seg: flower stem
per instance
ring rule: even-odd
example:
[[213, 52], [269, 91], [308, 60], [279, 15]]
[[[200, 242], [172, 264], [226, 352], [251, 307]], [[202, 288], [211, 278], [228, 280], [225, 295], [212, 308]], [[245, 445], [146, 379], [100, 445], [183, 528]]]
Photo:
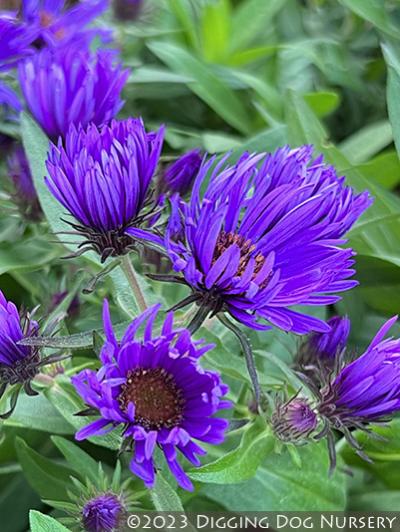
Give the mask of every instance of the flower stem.
[[137, 279], [135, 271], [128, 254], [121, 257], [121, 267], [131, 288], [137, 303], [141, 312], [144, 312], [147, 308], [147, 304]]
[[261, 391], [260, 387], [252, 349], [250, 343], [248, 339], [243, 332], [222, 313], [218, 313], [218, 318], [229, 330], [233, 332], [239, 341], [243, 352], [245, 356], [246, 363], [249, 375], [252, 382], [256, 405], [258, 410], [260, 403]]

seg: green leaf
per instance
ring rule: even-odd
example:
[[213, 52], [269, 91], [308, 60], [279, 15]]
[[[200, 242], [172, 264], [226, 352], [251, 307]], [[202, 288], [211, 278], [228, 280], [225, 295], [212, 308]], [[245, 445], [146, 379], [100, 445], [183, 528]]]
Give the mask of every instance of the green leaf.
[[343, 154], [354, 164], [359, 164], [367, 161], [373, 156], [380, 152], [384, 148], [393, 142], [393, 134], [391, 124], [386, 120], [381, 121], [370, 124], [361, 129], [341, 143], [339, 147]]
[[[30, 116], [25, 112], [21, 112], [21, 131], [23, 144], [29, 163], [34, 183], [42, 209], [50, 225], [53, 232], [57, 234], [61, 231], [70, 230], [70, 226], [60, 220], [64, 212], [63, 208], [50, 192], [47, 187], [44, 179], [47, 174], [45, 162], [49, 148], [49, 140], [40, 128]], [[68, 241], [74, 241], [77, 237], [70, 235], [63, 235], [63, 240]], [[76, 246], [69, 244], [64, 245], [71, 251], [76, 251]]]
[[[76, 393], [72, 385], [67, 381], [60, 380], [51, 387], [46, 390], [45, 393], [51, 403], [70, 424], [77, 430], [97, 419], [92, 417], [78, 416], [76, 414], [86, 408], [83, 402]], [[116, 450], [120, 448], [121, 439], [117, 431], [100, 436], [87, 439], [97, 445]]]
[[225, 58], [230, 36], [230, 22], [231, 18], [230, 9], [230, 4], [229, 0], [217, 0], [212, 3], [208, 3], [203, 7], [202, 12], [201, 29], [203, 52], [204, 60], [212, 62], [223, 62]]
[[386, 426], [378, 426], [372, 427], [373, 431], [385, 439], [382, 441], [373, 438], [364, 432], [359, 431], [354, 434], [357, 440], [361, 443], [363, 450], [374, 462], [370, 463], [357, 456], [353, 449], [349, 446], [347, 442], [343, 439], [338, 446], [343, 457], [346, 463], [361, 469], [366, 470], [369, 474], [378, 479], [385, 486], [390, 489], [400, 490], [400, 470], [399, 466], [400, 460], [400, 419], [394, 419]]
[[290, 454], [285, 448], [281, 454], [270, 453], [264, 462], [252, 479], [235, 485], [223, 485], [209, 484], [204, 490], [204, 494], [223, 505], [226, 509], [237, 512], [264, 511], [343, 511], [345, 506], [346, 475], [338, 469], [332, 477], [328, 476], [329, 462], [325, 441], [319, 444], [310, 444], [298, 448], [301, 461], [304, 465], [301, 469], [294, 465]]
[[193, 11], [191, 3], [186, 0], [168, 0], [169, 6], [185, 32], [187, 40], [195, 50], [200, 50], [200, 41], [198, 33], [197, 25], [195, 20]]
[[392, 126], [395, 145], [400, 158], [400, 103], [399, 99], [400, 89], [400, 53], [398, 49], [388, 43], [383, 45], [382, 46], [383, 53], [387, 66], [388, 73], [387, 82], [387, 103], [389, 118]]
[[380, 185], [385, 188], [392, 190], [400, 183], [400, 161], [396, 151], [394, 150], [390, 150], [375, 157], [367, 163], [357, 166], [357, 170], [367, 179]]
[[1, 489], [0, 511], [1, 519], [1, 528], [2, 532], [12, 532], [26, 530], [28, 529], [28, 514], [30, 509], [35, 508], [41, 508], [42, 504], [38, 495], [35, 493], [27, 482], [23, 474], [20, 473], [6, 479], [5, 485]]
[[242, 50], [251, 44], [261, 32], [264, 32], [266, 28], [270, 27], [273, 18], [284, 5], [287, 0], [246, 0], [240, 3], [239, 7], [235, 10], [232, 23], [231, 48], [231, 52]]
[[366, 493], [361, 493], [350, 495], [348, 506], [348, 511], [371, 512], [398, 512], [400, 505], [400, 491], [379, 490], [381, 491], [369, 491]]
[[32, 510], [29, 513], [30, 526], [31, 532], [69, 532], [69, 530], [55, 519], [38, 511]]
[[340, 0], [340, 3], [350, 9], [359, 16], [377, 27], [377, 28], [391, 36], [396, 38], [400, 38], [400, 33], [399, 31], [392, 22], [384, 0]]
[[193, 83], [188, 83], [188, 85], [194, 93], [207, 103], [210, 107], [230, 125], [242, 133], [247, 134], [251, 129], [248, 114], [240, 99], [222, 79], [213, 73], [209, 66], [203, 63], [181, 47], [165, 42], [152, 42], [148, 44], [150, 49], [158, 58], [169, 66], [174, 71], [179, 74], [187, 76], [195, 80]]
[[184, 511], [181, 501], [175, 490], [174, 490], [159, 471], [156, 476], [156, 480], [154, 488], [150, 489], [150, 494], [151, 498], [156, 510], [161, 511], [177, 511], [179, 512]]
[[99, 473], [98, 463], [87, 453], [75, 444], [70, 441], [60, 437], [54, 436], [51, 439], [56, 446], [64, 456], [69, 465], [74, 469], [83, 480], [88, 479], [95, 483], [98, 481]]
[[75, 471], [52, 461], [42, 456], [27, 445], [23, 439], [17, 437], [15, 443], [18, 458], [28, 482], [32, 487], [42, 498], [62, 500], [68, 500], [67, 489], [66, 485]]
[[287, 128], [283, 125], [278, 125], [274, 127], [261, 132], [250, 138], [238, 148], [233, 151], [229, 161], [236, 161], [244, 151], [255, 152], [273, 151], [287, 141]]
[[267, 455], [272, 452], [275, 444], [275, 439], [267, 429], [265, 423], [260, 420], [250, 425], [245, 431], [239, 446], [235, 449], [215, 461], [197, 469], [193, 469], [188, 473], [192, 479], [207, 483], [224, 484], [228, 484], [237, 483], [252, 478], [255, 474], [259, 465], [263, 462]]
[[[199, 336], [211, 343], [215, 343], [216, 347], [204, 356], [204, 363], [226, 375], [238, 380], [243, 381], [251, 385], [251, 381], [248, 372], [244, 358], [240, 354], [240, 347], [235, 338], [224, 328], [222, 332], [218, 331], [212, 332], [204, 327], [199, 330]], [[263, 367], [258, 365], [256, 360], [258, 370], [260, 385], [263, 387], [280, 387], [283, 383], [269, 374], [263, 371]], [[233, 340], [233, 351], [225, 347], [230, 338]]]
[[23, 427], [48, 432], [54, 434], [74, 434], [74, 428], [64, 419], [43, 394], [32, 397], [27, 396], [21, 393], [16, 408], [12, 416], [3, 422], [5, 426]]
[[31, 271], [41, 269], [56, 258], [60, 256], [60, 248], [50, 243], [46, 238], [31, 238], [27, 241], [7, 242], [0, 243], [0, 275], [8, 272], [12, 273], [18, 271], [18, 272]]
[[[383, 438], [383, 440], [374, 438], [364, 432], [360, 431], [354, 434], [357, 440], [362, 446], [364, 452], [373, 460], [377, 462], [383, 462], [387, 461], [392, 462], [400, 462], [400, 419], [394, 419], [387, 425], [373, 427], [373, 432]], [[344, 456], [347, 458], [352, 457], [353, 451], [349, 445], [346, 445], [343, 452]]]
[[304, 97], [305, 100], [318, 117], [322, 117], [327, 115], [331, 113], [336, 110], [340, 102], [340, 98], [338, 93], [334, 92], [324, 92], [314, 92], [305, 94]]
[[280, 48], [276, 45], [266, 45], [264, 46], [259, 46], [251, 48], [236, 52], [229, 58], [229, 64], [233, 66], [241, 66], [258, 60], [263, 59], [272, 55]]
[[210, 153], [220, 153], [228, 151], [241, 145], [241, 140], [238, 138], [224, 133], [206, 132], [202, 134], [202, 142], [205, 150]]

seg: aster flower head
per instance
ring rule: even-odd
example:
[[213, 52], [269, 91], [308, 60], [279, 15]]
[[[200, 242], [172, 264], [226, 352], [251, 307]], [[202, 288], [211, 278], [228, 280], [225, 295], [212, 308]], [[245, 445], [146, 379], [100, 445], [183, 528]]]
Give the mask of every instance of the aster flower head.
[[174, 193], [179, 193], [182, 197], [189, 192], [192, 186], [194, 180], [200, 168], [202, 161], [201, 151], [198, 148], [193, 150], [189, 151], [167, 166], [163, 174], [162, 181], [162, 188], [165, 192]]
[[271, 422], [272, 428], [276, 436], [282, 441], [286, 443], [293, 443], [298, 445], [306, 443], [309, 436], [317, 428], [318, 422], [318, 417], [308, 401], [304, 398], [295, 396], [288, 401], [284, 403], [280, 400], [277, 400], [275, 410], [271, 418]]
[[124, 255], [133, 245], [135, 238], [158, 242], [161, 238], [140, 227], [154, 214], [155, 205], [149, 194], [150, 183], [157, 166], [163, 142], [163, 127], [157, 132], [147, 132], [141, 119], [129, 119], [122, 121], [115, 121], [101, 127], [91, 124], [86, 128], [71, 126], [64, 142], [59, 141], [58, 146], [52, 145], [46, 162], [48, 173], [46, 183], [53, 195], [78, 222], [70, 224], [85, 238], [82, 250], [93, 249], [100, 254], [103, 260], [110, 256]]
[[351, 434], [351, 429], [360, 429], [370, 432], [369, 427], [371, 423], [389, 420], [396, 412], [400, 411], [400, 339], [391, 338], [383, 339], [386, 334], [396, 321], [397, 315], [386, 322], [378, 332], [366, 350], [360, 357], [349, 363], [342, 363], [342, 367], [331, 373], [330, 377], [324, 387], [318, 392], [319, 398], [318, 411], [325, 421], [325, 427], [320, 436], [328, 435], [328, 442], [333, 466], [335, 462], [334, 444], [331, 429], [341, 430], [348, 441], [362, 458], [368, 459], [357, 441]]
[[25, 151], [21, 145], [17, 145], [7, 160], [8, 166], [8, 173], [15, 190], [13, 197], [23, 216], [28, 220], [33, 221], [37, 221], [41, 219], [42, 213], [30, 170], [28, 162], [26, 158]]
[[[199, 456], [207, 453], [195, 440], [216, 445], [223, 441], [228, 422], [224, 419], [212, 417], [216, 412], [231, 405], [222, 398], [229, 391], [216, 372], [201, 369], [199, 358], [213, 346], [194, 341], [187, 329], [173, 329], [173, 313], [168, 313], [159, 336], [153, 334], [152, 328], [159, 309], [159, 305], [150, 308], [132, 322], [119, 343], [116, 338], [111, 325], [108, 304], [105, 300], [103, 316], [106, 341], [100, 354], [101, 368], [97, 371], [85, 370], [73, 377], [72, 381], [78, 393], [92, 410], [100, 413], [101, 417], [79, 431], [75, 437], [79, 440], [100, 435], [119, 426], [124, 427], [123, 438], [128, 445], [133, 443], [133, 455], [130, 465], [131, 471], [142, 479], [147, 487], [152, 487], [155, 481], [154, 452], [156, 445], [161, 449], [169, 467], [181, 487], [192, 490], [192, 484], [178, 461], [178, 451], [195, 466], [200, 466]], [[143, 340], [138, 338], [137, 331], [144, 324]]]
[[336, 426], [354, 426], [363, 425], [392, 415], [400, 409], [400, 339], [389, 338], [382, 339], [397, 320], [397, 315], [386, 322], [378, 332], [365, 352], [359, 358], [344, 366], [325, 388], [321, 391], [322, 399], [319, 409]]
[[6, 300], [4, 295], [0, 290], [0, 374], [1, 392], [3, 392], [8, 384], [13, 385], [13, 384], [29, 382], [37, 373], [38, 352], [26, 346], [18, 345], [18, 342], [24, 338], [36, 335], [38, 330], [38, 323], [26, 317], [21, 318], [14, 303]]
[[20, 86], [27, 105], [33, 116], [49, 137], [55, 140], [60, 136], [65, 136], [71, 124], [86, 126], [91, 122], [98, 126], [109, 121], [118, 113], [123, 104], [120, 95], [129, 74], [129, 70], [124, 70], [118, 60], [118, 55], [115, 51], [99, 49], [95, 54], [85, 48], [72, 45], [54, 50], [44, 49], [20, 64], [18, 70]]
[[[31, 387], [31, 381], [39, 372], [43, 366], [57, 362], [67, 357], [52, 354], [42, 359], [38, 348], [30, 345], [22, 345], [30, 339], [38, 335], [39, 325], [27, 311], [19, 313], [14, 303], [7, 300], [0, 289], [0, 398], [9, 386], [15, 386], [10, 402], [10, 409], [7, 413], [0, 415], [0, 420], [9, 417], [15, 408], [21, 387], [29, 395], [38, 395]], [[51, 323], [46, 330], [50, 331], [56, 323]]]
[[74, 6], [68, 8], [66, 0], [22, 0], [22, 6], [20, 17], [26, 23], [37, 32], [37, 46], [48, 46], [52, 47], [79, 42], [83, 45], [87, 45], [97, 35], [105, 39], [109, 39], [109, 32], [95, 28], [86, 28], [91, 22], [105, 11], [108, 5], [108, 0], [86, 0], [77, 2]]
[[[64, 523], [72, 530], [78, 529], [88, 532], [114, 532], [124, 529], [127, 517], [137, 506], [137, 495], [130, 487], [132, 477], [122, 480], [121, 475], [121, 465], [118, 461], [111, 478], [105, 473], [100, 462], [96, 474], [85, 478], [85, 483], [71, 476], [72, 485], [67, 490], [71, 503], [63, 501], [46, 501], [53, 507], [70, 515], [62, 518]], [[80, 453], [84, 453], [80, 448]]]
[[112, 532], [117, 529], [121, 521], [121, 514], [123, 514], [123, 507], [118, 497], [112, 493], [104, 493], [88, 501], [84, 506], [82, 510], [82, 524], [86, 532]]
[[[284, 147], [267, 156], [244, 154], [235, 166], [224, 167], [224, 159], [217, 164], [214, 159], [203, 163], [193, 187], [190, 203], [184, 203], [172, 197], [172, 214], [166, 236], [165, 244], [175, 270], [183, 274], [184, 281], [193, 291], [190, 301], [196, 300], [200, 307], [212, 313], [227, 311], [238, 321], [252, 328], [268, 328], [267, 322], [284, 330], [304, 334], [314, 331], [325, 332], [331, 329], [321, 320], [292, 309], [296, 305], [325, 305], [334, 303], [340, 299], [337, 293], [354, 287], [358, 283], [350, 278], [353, 274], [353, 250], [341, 247], [346, 241], [343, 236], [372, 202], [367, 193], [355, 194], [351, 188], [345, 186], [344, 177], [337, 177], [334, 168], [325, 164], [321, 156], [313, 159], [311, 145], [293, 149]], [[181, 224], [184, 237], [176, 240], [176, 226]], [[201, 196], [200, 191], [208, 173], [210, 177], [205, 193]]]

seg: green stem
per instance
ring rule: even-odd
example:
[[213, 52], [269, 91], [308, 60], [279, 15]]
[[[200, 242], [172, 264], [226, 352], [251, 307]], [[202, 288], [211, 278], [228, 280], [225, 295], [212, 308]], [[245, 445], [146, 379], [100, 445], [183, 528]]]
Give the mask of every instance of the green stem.
[[261, 391], [256, 368], [255, 364], [254, 357], [250, 343], [248, 339], [243, 332], [222, 313], [218, 314], [218, 319], [232, 332], [233, 332], [239, 341], [245, 358], [248, 371], [253, 387], [255, 398], [257, 409], [260, 405]]
[[135, 270], [129, 258], [129, 255], [123, 255], [121, 258], [121, 267], [131, 288], [137, 303], [141, 312], [144, 312], [147, 308], [147, 304], [137, 279]]

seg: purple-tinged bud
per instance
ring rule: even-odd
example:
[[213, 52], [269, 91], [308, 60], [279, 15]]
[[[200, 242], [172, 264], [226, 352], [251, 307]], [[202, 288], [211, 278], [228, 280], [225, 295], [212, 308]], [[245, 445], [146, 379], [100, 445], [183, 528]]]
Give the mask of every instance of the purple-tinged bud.
[[107, 493], [98, 496], [88, 501], [82, 509], [82, 524], [85, 531], [90, 532], [112, 532], [120, 527], [125, 511], [125, 510], [118, 496], [112, 493]]
[[331, 329], [328, 333], [314, 333], [310, 335], [308, 342], [309, 348], [318, 356], [325, 358], [334, 359], [346, 346], [350, 330], [350, 320], [346, 317], [334, 316], [327, 322]]
[[272, 429], [277, 437], [282, 441], [286, 443], [291, 443], [299, 445], [306, 443], [307, 438], [316, 428], [318, 423], [318, 419], [316, 414], [310, 406], [307, 399], [295, 397], [285, 403], [277, 402], [275, 411], [271, 418]]
[[350, 331], [350, 320], [346, 317], [334, 316], [327, 322], [331, 329], [328, 333], [311, 333], [300, 346], [295, 361], [295, 367], [309, 378], [313, 382], [318, 386], [325, 381], [324, 376], [330, 373], [339, 362], [345, 349]]
[[201, 151], [197, 148], [186, 153], [169, 165], [166, 168], [163, 175], [163, 182], [162, 187], [164, 191], [172, 193], [179, 193], [182, 197], [189, 192], [196, 176], [200, 168], [202, 161]]

